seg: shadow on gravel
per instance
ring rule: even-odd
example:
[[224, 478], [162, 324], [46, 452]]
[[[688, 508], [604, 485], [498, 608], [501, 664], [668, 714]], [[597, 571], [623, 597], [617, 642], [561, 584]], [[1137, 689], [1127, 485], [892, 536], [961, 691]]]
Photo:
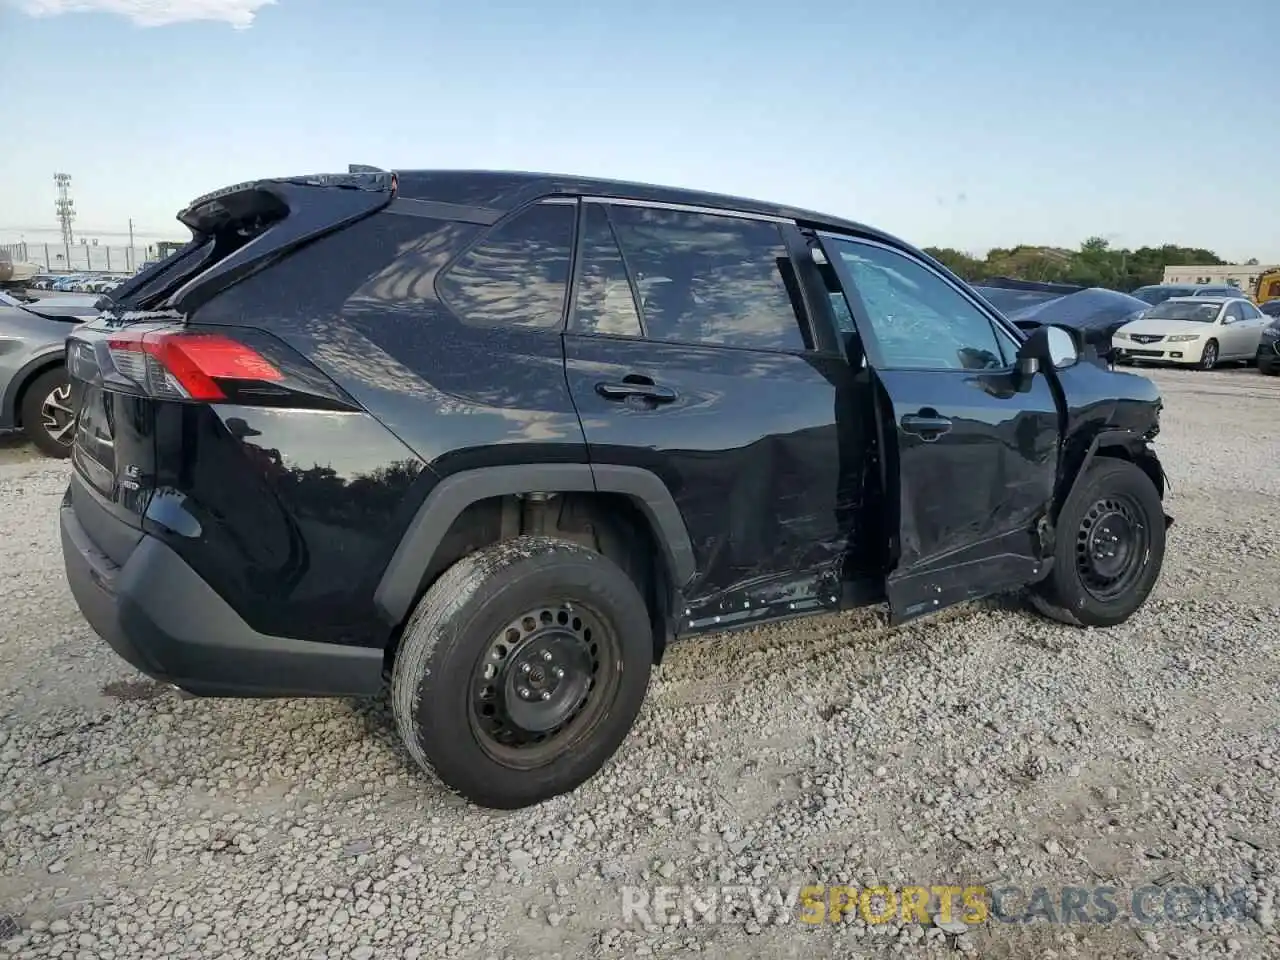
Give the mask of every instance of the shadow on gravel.
[[386, 748], [407, 769], [417, 771], [417, 766], [398, 736], [394, 716], [391, 709], [389, 692], [385, 691], [376, 697], [364, 698], [343, 698], [341, 702], [345, 708], [349, 710], [362, 725], [368, 738]]
[[171, 688], [158, 681], [147, 679], [114, 680], [105, 684], [100, 688], [103, 695], [120, 701], [144, 701], [157, 699], [171, 692]]

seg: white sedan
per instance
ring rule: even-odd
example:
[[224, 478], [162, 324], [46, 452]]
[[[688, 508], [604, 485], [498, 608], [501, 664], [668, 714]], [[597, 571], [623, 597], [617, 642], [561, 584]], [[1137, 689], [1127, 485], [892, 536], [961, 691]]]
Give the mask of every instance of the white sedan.
[[1147, 310], [1141, 317], [1122, 326], [1113, 336], [1117, 362], [1141, 361], [1193, 365], [1203, 369], [1212, 369], [1221, 361], [1249, 361], [1255, 358], [1262, 333], [1271, 321], [1248, 300], [1242, 298], [1197, 296], [1172, 298]]

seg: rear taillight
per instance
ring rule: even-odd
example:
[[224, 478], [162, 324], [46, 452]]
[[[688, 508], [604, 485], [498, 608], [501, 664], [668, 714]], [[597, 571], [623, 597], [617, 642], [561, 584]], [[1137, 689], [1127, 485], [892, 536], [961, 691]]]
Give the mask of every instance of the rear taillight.
[[284, 374], [256, 350], [232, 338], [216, 333], [196, 333], [177, 331], [152, 331], [148, 332], [116, 334], [107, 340], [107, 347], [113, 364], [118, 372], [155, 397], [215, 402], [229, 399], [220, 381], [279, 383], [285, 379]]

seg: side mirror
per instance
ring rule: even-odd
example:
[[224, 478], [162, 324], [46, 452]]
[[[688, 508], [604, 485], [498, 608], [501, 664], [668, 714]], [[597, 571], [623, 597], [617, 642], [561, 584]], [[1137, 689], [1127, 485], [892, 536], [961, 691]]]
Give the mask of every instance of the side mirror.
[[1021, 345], [1017, 357], [1017, 370], [1020, 382], [1027, 383], [1038, 372], [1048, 369], [1062, 370], [1078, 362], [1080, 354], [1074, 335], [1065, 328], [1051, 325], [1037, 327]]

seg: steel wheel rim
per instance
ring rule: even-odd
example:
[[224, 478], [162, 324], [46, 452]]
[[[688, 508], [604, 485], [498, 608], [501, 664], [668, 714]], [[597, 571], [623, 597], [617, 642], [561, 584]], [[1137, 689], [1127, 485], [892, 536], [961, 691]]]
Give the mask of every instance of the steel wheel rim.
[[71, 406], [71, 390], [69, 384], [63, 384], [54, 388], [45, 398], [41, 406], [41, 424], [46, 433], [57, 443], [63, 446], [70, 446], [74, 438], [74, 428], [75, 420], [74, 411]]
[[1218, 349], [1215, 343], [1208, 343], [1203, 350], [1201, 364], [1204, 369], [1212, 369], [1216, 362]]
[[556, 759], [607, 714], [618, 685], [621, 665], [619, 640], [601, 616], [581, 602], [558, 600], [530, 608], [498, 631], [485, 648], [473, 669], [468, 695], [468, 713], [472, 731], [484, 752], [501, 765], [517, 769], [533, 769]]
[[1101, 602], [1110, 602], [1122, 596], [1136, 584], [1146, 566], [1150, 551], [1150, 532], [1137, 501], [1126, 495], [1111, 495], [1097, 499], [1086, 511], [1078, 528], [1076, 540], [1076, 569], [1082, 585], [1089, 594]]

